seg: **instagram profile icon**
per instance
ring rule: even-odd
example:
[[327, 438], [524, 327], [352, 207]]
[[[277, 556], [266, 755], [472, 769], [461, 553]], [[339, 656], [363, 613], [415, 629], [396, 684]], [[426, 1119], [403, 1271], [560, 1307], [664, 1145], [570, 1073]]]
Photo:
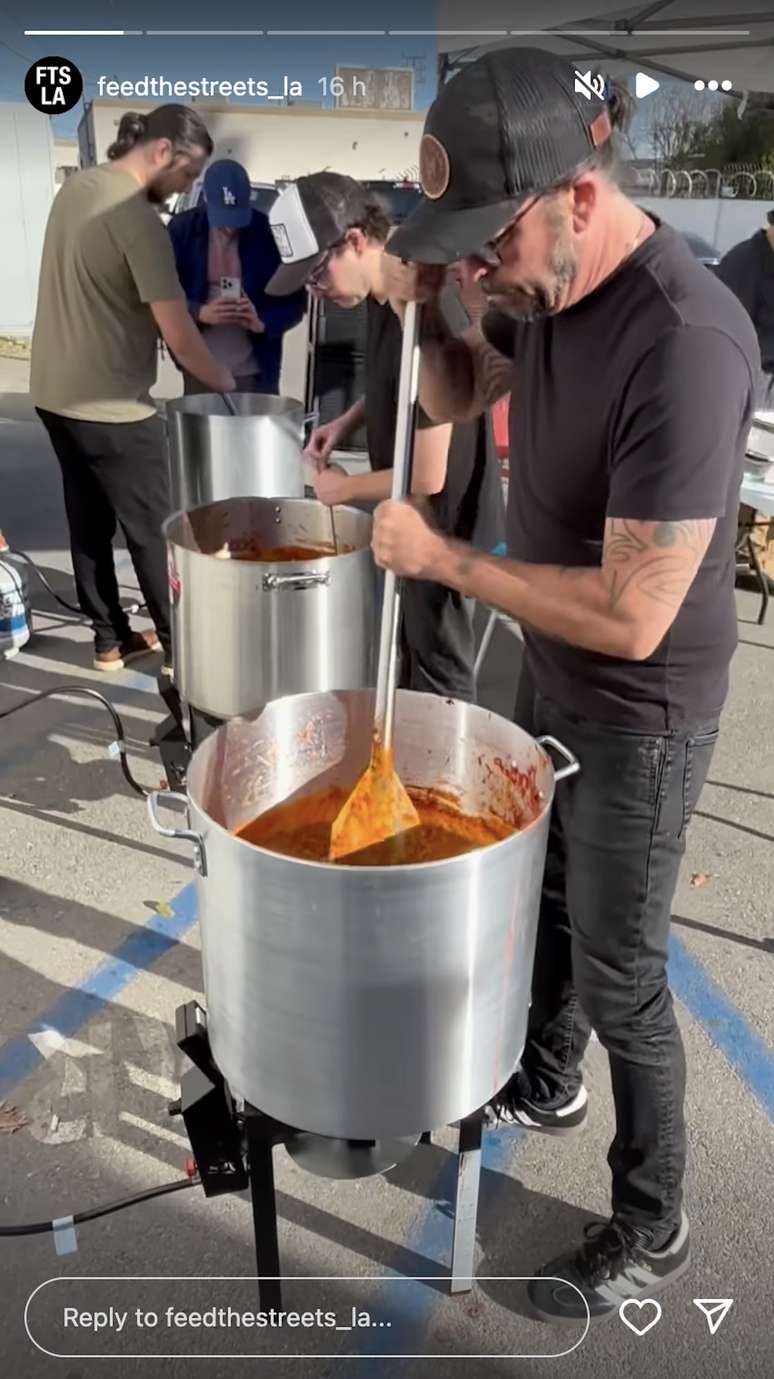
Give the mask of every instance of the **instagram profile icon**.
[[77, 105], [83, 94], [83, 78], [77, 66], [68, 59], [52, 56], [36, 60], [29, 69], [25, 77], [24, 87], [27, 100], [40, 113], [51, 115], [67, 113]]

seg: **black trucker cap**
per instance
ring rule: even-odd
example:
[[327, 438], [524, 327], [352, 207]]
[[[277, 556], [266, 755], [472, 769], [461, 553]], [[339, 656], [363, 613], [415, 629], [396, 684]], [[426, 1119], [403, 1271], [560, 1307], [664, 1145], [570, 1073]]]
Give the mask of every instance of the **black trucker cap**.
[[518, 47], [492, 50], [464, 69], [442, 89], [428, 112], [420, 147], [420, 180], [425, 199], [389, 240], [388, 252], [415, 262], [446, 264], [476, 252], [499, 233], [529, 197], [563, 181], [583, 165], [611, 137], [612, 127], [605, 97], [579, 79], [570, 63], [544, 50]]
[[300, 289], [331, 247], [343, 238], [347, 230], [363, 219], [369, 200], [365, 188], [353, 178], [327, 171], [301, 177], [284, 189], [272, 206], [269, 215], [270, 225], [282, 262], [264, 289], [269, 295], [286, 296]]

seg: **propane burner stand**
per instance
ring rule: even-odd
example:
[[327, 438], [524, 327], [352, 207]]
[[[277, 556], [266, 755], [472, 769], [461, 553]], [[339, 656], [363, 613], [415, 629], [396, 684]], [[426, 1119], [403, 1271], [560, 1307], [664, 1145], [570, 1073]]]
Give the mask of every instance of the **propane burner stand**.
[[167, 780], [170, 791], [183, 790], [192, 753], [207, 736], [221, 725], [222, 720], [206, 714], [190, 705], [184, 706], [179, 692], [170, 677], [161, 676], [157, 682], [160, 695], [168, 711], [167, 717], [161, 722], [150, 739], [149, 745], [159, 751]]
[[[180, 1099], [169, 1106], [170, 1115], [182, 1115], [206, 1197], [250, 1190], [251, 1195], [260, 1304], [266, 1309], [281, 1307], [281, 1280], [273, 1154], [276, 1145], [291, 1146], [308, 1133], [277, 1121], [254, 1106], [235, 1100], [213, 1058], [207, 1032], [205, 1011], [193, 1000], [176, 1010], [176, 1033], [178, 1046], [194, 1065], [182, 1074]], [[481, 1144], [485, 1112], [483, 1107], [459, 1122], [458, 1160], [450, 1289], [453, 1294], [469, 1291], [472, 1287], [481, 1161]], [[370, 1142], [352, 1141], [355, 1151], [363, 1151]], [[428, 1131], [420, 1136], [419, 1143], [432, 1143]]]

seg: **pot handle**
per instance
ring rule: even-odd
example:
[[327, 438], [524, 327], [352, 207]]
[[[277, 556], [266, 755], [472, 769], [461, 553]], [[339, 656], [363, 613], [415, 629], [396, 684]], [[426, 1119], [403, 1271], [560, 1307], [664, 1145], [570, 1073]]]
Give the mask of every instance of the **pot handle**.
[[566, 765], [555, 771], [554, 778], [555, 783], [579, 772], [581, 768], [580, 763], [575, 755], [553, 736], [543, 735], [536, 739], [537, 744], [545, 750], [549, 746], [555, 751], [566, 761]]
[[330, 585], [330, 572], [300, 572], [276, 573], [268, 572], [263, 575], [263, 591], [270, 591], [287, 589], [301, 590]]
[[150, 791], [147, 800], [147, 806], [151, 825], [157, 833], [164, 837], [192, 842], [194, 849], [194, 866], [201, 876], [206, 876], [207, 872], [203, 840], [201, 835], [189, 829], [170, 828], [163, 825], [158, 814], [159, 805], [173, 800], [182, 803], [188, 810], [188, 798], [183, 793], [157, 789]]

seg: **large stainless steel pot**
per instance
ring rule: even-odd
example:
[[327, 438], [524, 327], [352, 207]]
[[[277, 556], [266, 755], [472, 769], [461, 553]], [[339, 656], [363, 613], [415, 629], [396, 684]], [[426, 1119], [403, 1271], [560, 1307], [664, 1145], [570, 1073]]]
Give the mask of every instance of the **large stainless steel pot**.
[[[552, 738], [536, 741], [512, 723], [479, 707], [408, 691], [397, 694], [395, 748], [398, 772], [409, 784], [451, 787], [468, 811], [493, 810], [508, 820], [525, 809], [533, 816], [528, 827], [492, 847], [438, 862], [401, 867], [350, 867], [301, 861], [272, 854], [236, 838], [233, 830], [277, 803], [337, 782], [350, 784], [368, 759], [373, 723], [373, 691], [298, 696], [270, 704], [255, 720], [224, 724], [196, 750], [187, 776], [188, 830], [164, 829], [156, 811], [166, 792], [150, 799], [151, 818], [160, 832], [194, 841], [209, 1035], [215, 1058], [233, 1093], [283, 1122], [324, 1136], [365, 1139], [412, 1135], [455, 1121], [487, 1102], [512, 1074], [523, 1050], [550, 810], [556, 781], [578, 769], [578, 762]], [[568, 763], [557, 773], [541, 744], [551, 743]]]
[[305, 417], [303, 404], [294, 399], [262, 394], [235, 393], [229, 395], [239, 415], [230, 415], [220, 394], [187, 395], [167, 403], [167, 415], [173, 512], [235, 496], [304, 496], [303, 446]]
[[331, 509], [311, 499], [237, 498], [203, 506], [171, 517], [163, 526], [168, 545], [175, 679], [182, 698], [205, 714], [223, 718], [249, 713], [278, 697], [316, 690], [366, 687], [374, 683], [376, 600], [376, 571], [370, 547], [372, 518], [364, 512], [346, 507], [335, 508], [335, 536], [342, 554], [306, 561], [261, 562], [217, 558], [224, 546], [245, 550], [307, 544], [332, 547]]

